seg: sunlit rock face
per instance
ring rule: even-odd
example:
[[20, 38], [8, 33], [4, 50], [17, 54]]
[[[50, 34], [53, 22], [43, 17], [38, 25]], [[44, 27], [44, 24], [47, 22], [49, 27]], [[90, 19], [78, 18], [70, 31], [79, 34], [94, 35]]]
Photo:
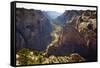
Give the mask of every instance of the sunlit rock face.
[[[88, 11], [90, 10], [86, 11], [86, 13], [84, 10], [84, 12], [81, 17], [82, 17], [81, 20], [78, 25], [79, 28], [78, 29], [81, 34], [81, 36], [82, 34], [86, 42], [87, 50], [87, 57], [88, 61], [96, 61], [97, 59], [97, 35], [96, 30], [97, 32], [97, 25], [96, 27], [97, 24], [96, 19], [97, 21], [96, 15], [96, 11]], [[81, 27], [81, 28], [80, 29], [80, 27]]]
[[50, 22], [42, 13], [42, 11], [38, 10], [31, 9], [17, 8], [16, 11], [16, 49], [17, 51], [23, 48], [26, 48], [33, 49], [41, 51], [46, 49], [47, 46], [50, 42], [51, 36], [50, 38], [50, 33], [52, 29]]

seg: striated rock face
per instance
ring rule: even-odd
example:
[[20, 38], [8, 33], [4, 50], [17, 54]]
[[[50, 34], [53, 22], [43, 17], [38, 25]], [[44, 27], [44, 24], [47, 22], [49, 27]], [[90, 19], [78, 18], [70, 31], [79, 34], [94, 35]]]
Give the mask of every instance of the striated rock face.
[[42, 11], [38, 10], [31, 9], [17, 8], [16, 11], [16, 49], [17, 51], [23, 48], [36, 49], [34, 50], [43, 51], [45, 48], [46, 50], [47, 45], [49, 44], [51, 39], [50, 34], [50, 33], [52, 30], [52, 29], [51, 25], [49, 21], [42, 13]]

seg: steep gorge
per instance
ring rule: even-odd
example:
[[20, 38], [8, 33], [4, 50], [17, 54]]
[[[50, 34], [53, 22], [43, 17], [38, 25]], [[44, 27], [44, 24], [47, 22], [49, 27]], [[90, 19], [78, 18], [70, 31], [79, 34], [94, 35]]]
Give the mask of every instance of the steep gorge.
[[[94, 11], [88, 11], [90, 10], [85, 11], [69, 10], [67, 12], [67, 10], [60, 16], [51, 22], [51, 20], [47, 19], [50, 17], [46, 17], [42, 11], [40, 10], [31, 9], [17, 8], [16, 15], [16, 44], [17, 52], [24, 48], [35, 50], [40, 52], [44, 51], [45, 55], [50, 57], [50, 56], [54, 55], [55, 56], [64, 56], [72, 54], [77, 53], [81, 56], [85, 58], [87, 61], [94, 60], [96, 61], [97, 60], [97, 56], [96, 49], [97, 51], [96, 40], [96, 16], [96, 12]], [[85, 27], [84, 25], [85, 23]]]

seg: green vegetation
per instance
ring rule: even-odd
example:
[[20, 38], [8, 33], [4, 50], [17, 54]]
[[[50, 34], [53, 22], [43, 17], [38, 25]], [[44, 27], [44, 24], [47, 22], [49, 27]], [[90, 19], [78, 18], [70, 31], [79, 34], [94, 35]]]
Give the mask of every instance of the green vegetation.
[[48, 49], [54, 47], [56, 45], [57, 45], [59, 38], [59, 32], [61, 31], [62, 27], [56, 24], [52, 24], [53, 28], [53, 32], [52, 30], [51, 34], [52, 39], [51, 43], [47, 46], [46, 51], [47, 53], [48, 51]]
[[31, 51], [33, 50], [25, 49], [26, 48], [22, 49], [18, 52], [17, 51], [16, 58], [16, 65], [26, 65], [39, 64], [44, 64], [57, 63], [61, 63], [74, 62], [78, 62], [85, 61], [85, 59], [83, 59], [80, 55], [76, 54], [72, 54], [68, 56], [56, 56], [52, 55], [50, 56], [46, 56], [48, 55], [44, 53], [46, 52]]

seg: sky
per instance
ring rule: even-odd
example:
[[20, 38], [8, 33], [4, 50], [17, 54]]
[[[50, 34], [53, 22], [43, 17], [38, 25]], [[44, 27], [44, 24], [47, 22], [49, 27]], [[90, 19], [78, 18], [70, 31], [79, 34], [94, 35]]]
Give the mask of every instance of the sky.
[[34, 9], [45, 11], [55, 11], [61, 13], [62, 13], [66, 10], [96, 10], [96, 8], [94, 7], [82, 7], [78, 6], [80, 7], [76, 6], [70, 6], [56, 5], [50, 5], [42, 4], [38, 4], [24, 3], [17, 3], [16, 6], [17, 8], [21, 8]]

